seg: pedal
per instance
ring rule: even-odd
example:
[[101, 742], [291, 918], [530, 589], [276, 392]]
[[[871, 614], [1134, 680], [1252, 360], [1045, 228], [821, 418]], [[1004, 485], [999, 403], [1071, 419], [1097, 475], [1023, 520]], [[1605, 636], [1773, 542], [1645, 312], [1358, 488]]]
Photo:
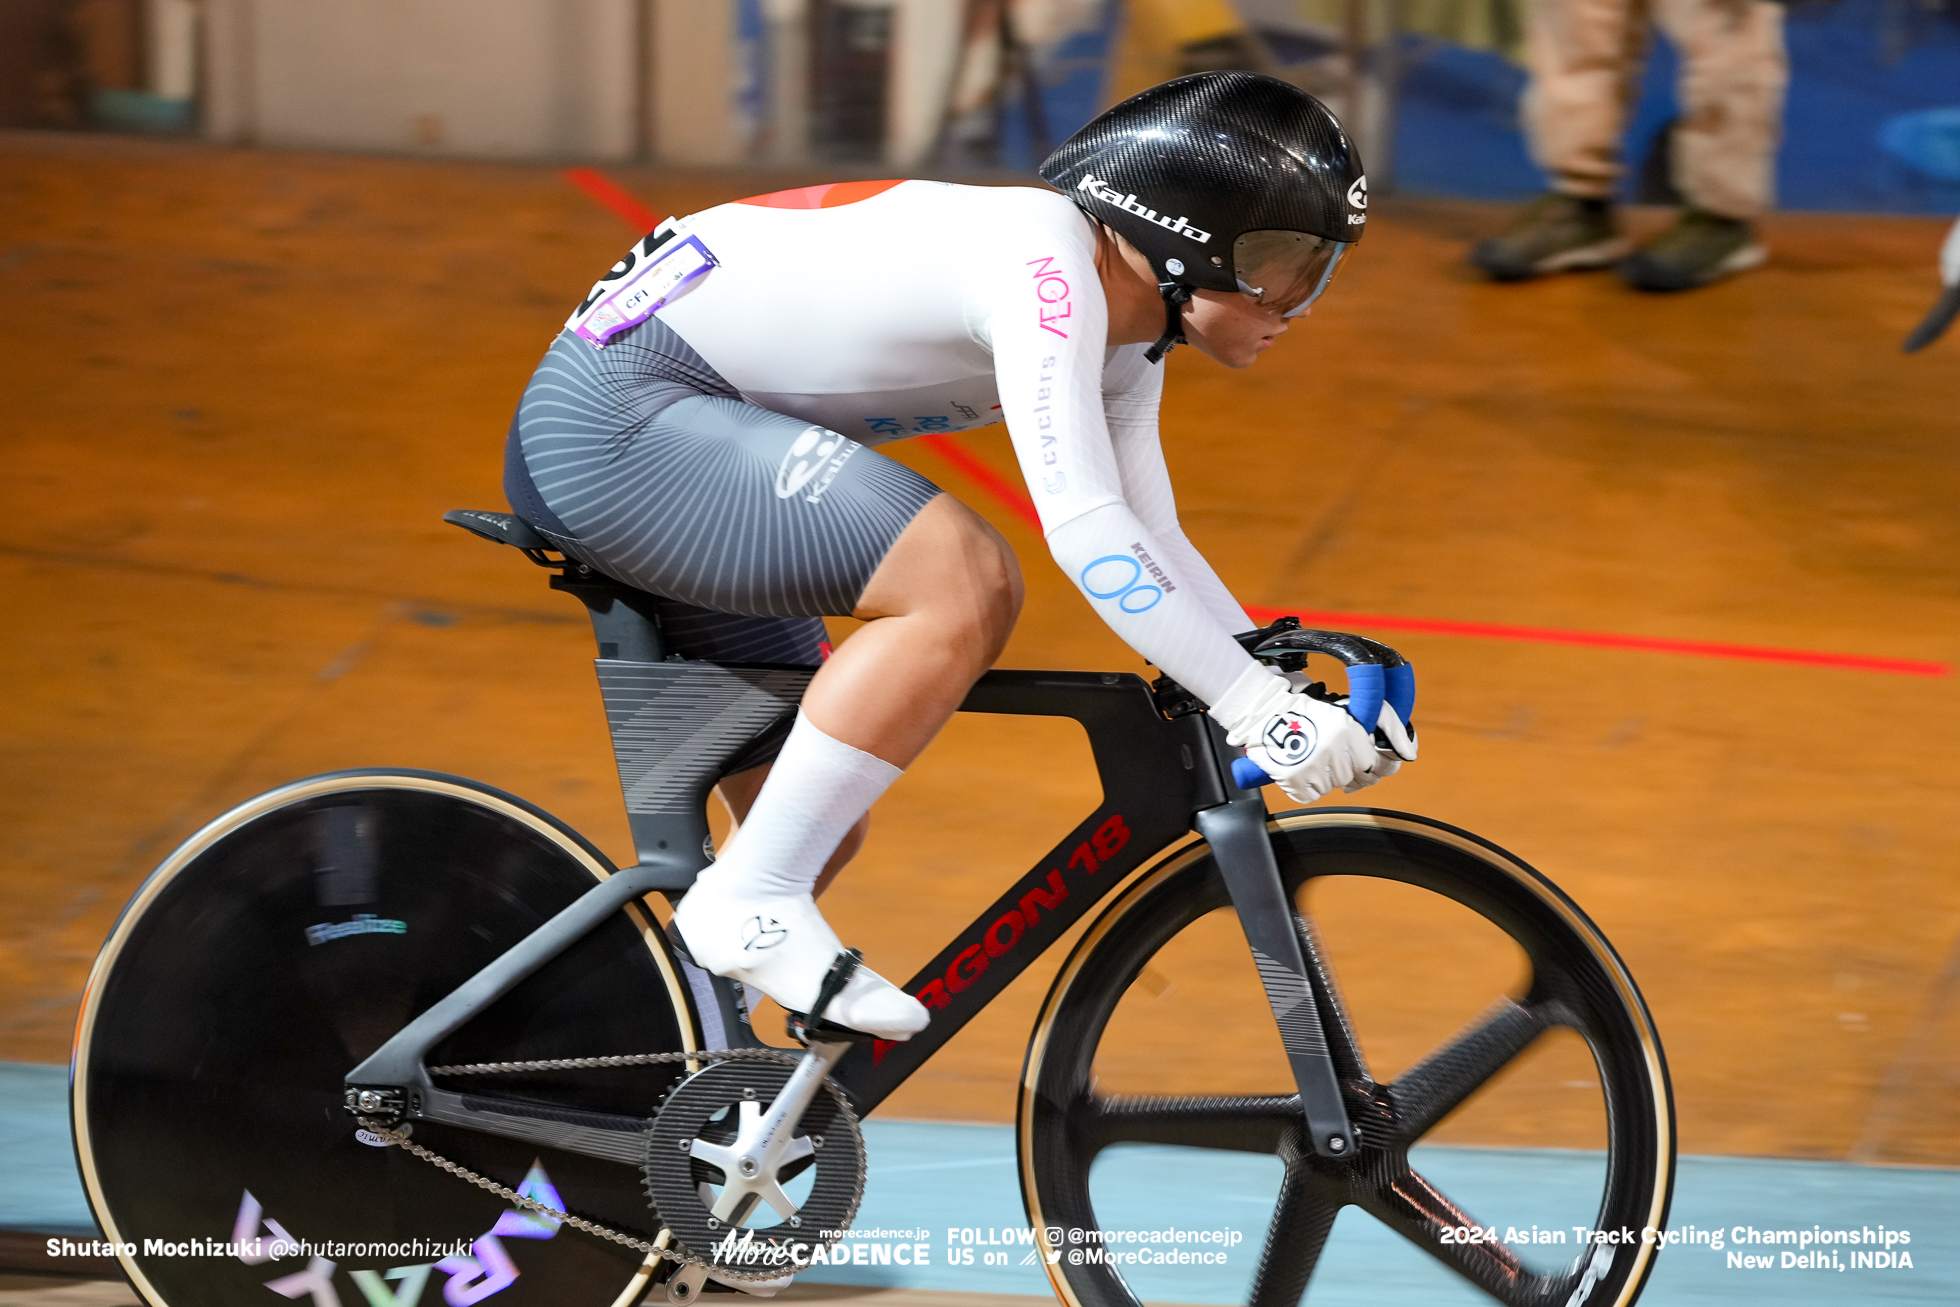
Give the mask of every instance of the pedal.
[[[872, 1042], [876, 1036], [823, 1019], [812, 1021], [810, 1014], [791, 1012], [787, 1015], [786, 1028], [789, 1037], [807, 1046], [813, 1043]], [[862, 951], [852, 948], [840, 952], [825, 975], [812, 1010], [815, 1014], [825, 1012], [836, 995], [841, 992], [851, 977], [862, 965]]]
[[732, 1291], [761, 1298], [770, 1298], [789, 1286], [794, 1281], [794, 1273], [767, 1280], [739, 1280], [710, 1274], [708, 1278], [710, 1284], [723, 1286]]
[[816, 1043], [871, 1043], [877, 1040], [878, 1036], [826, 1020], [810, 1023], [807, 1014], [792, 1012], [786, 1018], [786, 1032], [790, 1038], [806, 1046]]
[[690, 1263], [681, 1267], [664, 1285], [666, 1302], [680, 1307], [684, 1307], [695, 1302], [707, 1278], [708, 1270], [704, 1264]]

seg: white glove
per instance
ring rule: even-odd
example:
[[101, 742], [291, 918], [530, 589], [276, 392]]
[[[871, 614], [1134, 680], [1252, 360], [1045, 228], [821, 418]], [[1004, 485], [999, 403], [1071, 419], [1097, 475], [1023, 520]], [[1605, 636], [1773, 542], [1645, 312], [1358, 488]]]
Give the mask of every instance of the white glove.
[[[1395, 774], [1401, 761], [1415, 761], [1418, 756], [1418, 739], [1410, 727], [1404, 723], [1396, 709], [1384, 702], [1377, 721], [1375, 747], [1384, 756], [1385, 768], [1377, 768], [1378, 777], [1383, 778]], [[1306, 693], [1315, 683], [1305, 672], [1285, 672], [1281, 674], [1295, 692]], [[1326, 700], [1346, 709], [1350, 703], [1350, 697], [1343, 695]], [[1349, 788], [1364, 788], [1368, 781]]]
[[[1400, 767], [1399, 757], [1378, 751], [1371, 737], [1340, 704], [1324, 701], [1296, 691], [1285, 677], [1258, 663], [1246, 669], [1209, 711], [1227, 730], [1229, 743], [1246, 748], [1246, 755], [1297, 802], [1309, 803], [1339, 787], [1350, 792], [1373, 785]], [[1408, 758], [1414, 758], [1414, 744], [1392, 709], [1384, 708], [1384, 727], [1392, 722], [1397, 755], [1406, 742]]]
[[[1381, 707], [1376, 729], [1376, 748], [1386, 756], [1401, 761], [1415, 761], [1418, 756], [1418, 740], [1411, 728], [1404, 723], [1394, 707], [1385, 702]], [[1385, 774], [1393, 774], [1394, 766]]]

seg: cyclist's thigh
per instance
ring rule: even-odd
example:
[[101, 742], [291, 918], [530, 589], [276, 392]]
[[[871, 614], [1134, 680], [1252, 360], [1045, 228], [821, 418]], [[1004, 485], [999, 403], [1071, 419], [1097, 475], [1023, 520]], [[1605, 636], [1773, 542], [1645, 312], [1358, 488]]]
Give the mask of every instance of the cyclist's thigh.
[[889, 548], [939, 488], [920, 475], [832, 431], [746, 403], [657, 317], [597, 350], [572, 335], [560, 336], [531, 381], [514, 427], [506, 480], [516, 511], [569, 553], [633, 585], [702, 609], [755, 616], [796, 617], [849, 614]]

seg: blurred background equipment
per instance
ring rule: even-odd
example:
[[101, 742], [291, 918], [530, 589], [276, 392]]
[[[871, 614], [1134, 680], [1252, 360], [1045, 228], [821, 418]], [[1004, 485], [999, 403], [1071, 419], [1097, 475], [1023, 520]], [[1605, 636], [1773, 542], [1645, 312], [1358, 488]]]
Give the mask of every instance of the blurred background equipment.
[[1120, 96], [1110, 84], [1110, 69], [1124, 8], [1117, 0], [967, 0], [956, 67], [935, 152], [941, 166], [1032, 170], [1057, 144]]
[[[359, 0], [10, 0], [0, 7], [0, 126], [192, 133], [225, 143], [433, 156], [649, 162], [698, 168], [816, 166], [847, 174], [1030, 172], [1048, 150], [1109, 105], [1154, 83], [1204, 69], [1247, 68], [1286, 78], [1329, 104], [1360, 148], [1374, 189], [1516, 201], [1545, 189], [1519, 124], [1528, 0], [419, 0], [414, 6]], [[1782, 207], [1952, 214], [1960, 201], [1960, 0], [1810, 0], [1790, 6], [1785, 29], [1791, 72], [1775, 200]], [[1679, 56], [1664, 37], [1653, 43], [1630, 91], [1619, 200], [1672, 203], [1667, 128], [1678, 119]]]
[[199, 6], [192, 0], [10, 0], [0, 7], [0, 127], [95, 127], [125, 131], [185, 131], [193, 129], [199, 45]]

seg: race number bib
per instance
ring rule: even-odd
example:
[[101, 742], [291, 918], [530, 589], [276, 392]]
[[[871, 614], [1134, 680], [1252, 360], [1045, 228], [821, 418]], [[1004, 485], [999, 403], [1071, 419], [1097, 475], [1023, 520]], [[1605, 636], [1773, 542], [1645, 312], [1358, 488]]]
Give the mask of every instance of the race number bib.
[[594, 347], [602, 348], [613, 335], [645, 322], [688, 285], [710, 271], [718, 262], [697, 236], [654, 244], [661, 233], [650, 234], [595, 285], [590, 294], [564, 325]]

